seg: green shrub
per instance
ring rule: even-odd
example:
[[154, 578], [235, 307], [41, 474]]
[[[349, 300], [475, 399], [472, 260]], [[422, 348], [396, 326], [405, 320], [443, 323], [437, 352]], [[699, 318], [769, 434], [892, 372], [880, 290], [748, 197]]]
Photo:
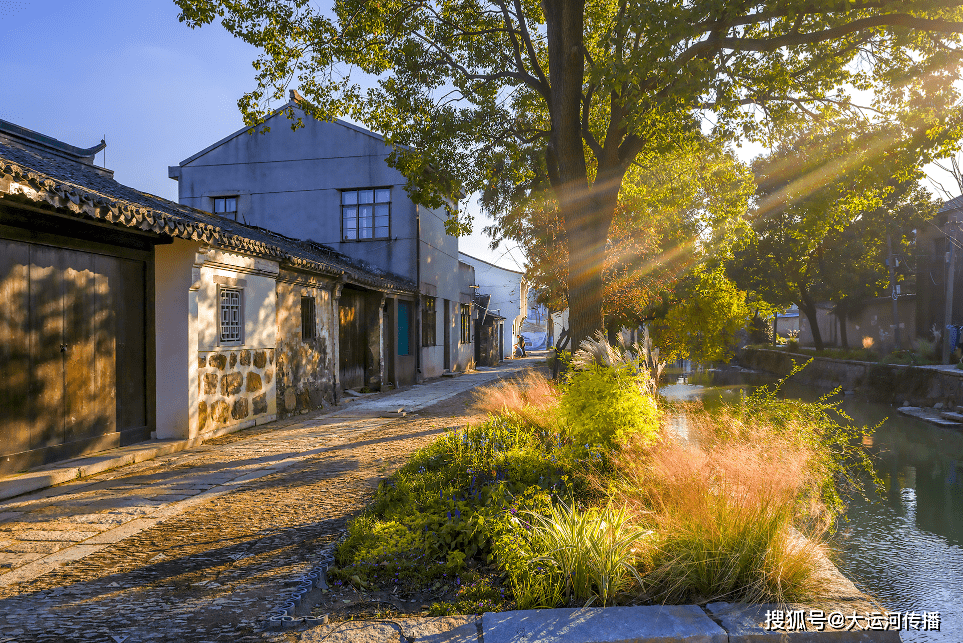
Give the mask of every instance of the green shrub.
[[591, 492], [585, 475], [606, 465], [606, 459], [597, 450], [573, 449], [569, 440], [511, 414], [492, 417], [485, 423], [449, 433], [417, 452], [407, 464], [380, 485], [375, 498], [363, 514], [349, 524], [347, 537], [335, 554], [339, 567], [331, 577], [363, 587], [375, 583], [404, 583], [415, 587], [455, 575], [471, 564], [496, 560], [492, 550], [492, 536], [501, 515], [523, 495], [556, 493], [586, 499]]
[[632, 438], [641, 438], [644, 442], [653, 439], [657, 434], [659, 425], [657, 405], [654, 398], [642, 392], [636, 374], [630, 366], [612, 367], [590, 364], [585, 369], [571, 372], [560, 401], [560, 413], [567, 431], [575, 443], [581, 445], [599, 445], [605, 448], [611, 448]]
[[546, 495], [528, 494], [500, 519], [493, 552], [507, 579], [519, 609], [550, 608], [565, 604], [587, 605], [597, 602], [607, 606], [619, 592], [626, 590], [633, 576], [641, 582], [635, 567], [635, 555], [638, 540], [646, 534], [630, 525], [624, 512], [611, 507], [580, 509], [573, 503], [552, 502]]

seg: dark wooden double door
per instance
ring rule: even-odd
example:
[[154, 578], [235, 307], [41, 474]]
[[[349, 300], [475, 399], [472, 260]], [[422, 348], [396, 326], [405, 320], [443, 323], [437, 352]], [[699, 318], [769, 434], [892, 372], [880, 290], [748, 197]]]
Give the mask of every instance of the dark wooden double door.
[[140, 259], [0, 238], [0, 474], [149, 438], [146, 390], [145, 258]]

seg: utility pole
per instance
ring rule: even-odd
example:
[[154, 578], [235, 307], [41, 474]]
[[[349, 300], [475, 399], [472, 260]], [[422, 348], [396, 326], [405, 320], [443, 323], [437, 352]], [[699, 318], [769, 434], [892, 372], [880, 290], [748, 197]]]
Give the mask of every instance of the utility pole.
[[948, 263], [946, 282], [945, 307], [944, 318], [944, 337], [942, 359], [943, 364], [949, 364], [951, 349], [950, 343], [951, 337], [950, 326], [952, 323], [953, 300], [955, 269], [955, 238], [958, 225], [958, 220], [955, 217], [948, 219], [946, 227], [946, 238], [949, 242]]
[[888, 265], [891, 289], [892, 304], [894, 327], [894, 338], [895, 350], [901, 350], [901, 336], [899, 323], [898, 306], [898, 287], [896, 283], [896, 277], [895, 268], [896, 260], [893, 254], [891, 234], [887, 233], [888, 257]]

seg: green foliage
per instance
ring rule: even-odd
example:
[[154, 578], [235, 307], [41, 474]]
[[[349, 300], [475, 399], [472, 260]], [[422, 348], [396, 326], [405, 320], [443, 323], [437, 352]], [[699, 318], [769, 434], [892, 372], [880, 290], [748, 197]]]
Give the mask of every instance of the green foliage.
[[669, 362], [684, 358], [704, 363], [727, 360], [733, 353], [732, 348], [736, 332], [745, 327], [749, 314], [745, 292], [740, 290], [719, 270], [711, 271], [699, 266], [686, 278], [676, 292], [677, 301], [669, 306], [664, 317], [653, 323], [650, 327], [654, 343], [658, 346], [664, 359]]
[[[635, 568], [635, 553], [639, 540], [648, 533], [631, 526], [623, 509], [616, 510], [610, 505], [602, 509], [579, 510], [574, 503], [553, 503], [548, 514], [529, 512], [526, 516], [532, 520], [532, 529], [529, 538], [531, 552], [538, 555], [530, 563], [546, 565], [550, 577], [561, 583], [566, 602], [589, 605], [599, 601], [604, 608], [618, 594], [627, 588], [633, 577], [641, 583], [641, 578]], [[546, 600], [556, 595], [557, 591], [552, 590]]]
[[[885, 263], [891, 246], [905, 267], [907, 255], [913, 255], [916, 229], [935, 214], [935, 203], [920, 183], [923, 175], [918, 162], [930, 146], [940, 146], [939, 140], [909, 136], [904, 124], [868, 120], [826, 110], [816, 122], [780, 129], [773, 151], [753, 163], [758, 183], [753, 231], [742, 240], [727, 267], [728, 274], [741, 289], [752, 291], [770, 304], [780, 306], [794, 303], [809, 319], [817, 349], [823, 348], [816, 321], [816, 301], [834, 301], [836, 314], [844, 319], [871, 298], [888, 293], [890, 276]], [[901, 283], [913, 277], [902, 269], [894, 275]]]
[[592, 363], [583, 370], [574, 371], [570, 374], [560, 401], [560, 413], [568, 433], [576, 444], [599, 445], [606, 449], [611, 449], [631, 438], [650, 440], [654, 438], [659, 428], [658, 409], [654, 398], [642, 392], [642, 387], [648, 382], [640, 382], [639, 377], [631, 366], [607, 367]]
[[808, 446], [816, 456], [811, 465], [812, 472], [818, 478], [821, 500], [836, 515], [844, 510], [846, 496], [855, 493], [863, 494], [868, 480], [876, 486], [880, 483], [871, 459], [863, 447], [863, 441], [871, 436], [877, 427], [860, 426], [831, 399], [838, 389], [824, 395], [813, 402], [778, 397], [778, 392], [783, 383], [811, 363], [796, 365], [788, 376], [776, 384], [758, 387], [745, 400], [740, 412], [745, 418], [753, 418], [770, 426], [777, 431], [784, 431]]
[[347, 538], [335, 553], [339, 566], [332, 578], [368, 585], [372, 583], [408, 583], [416, 587], [460, 572], [472, 561], [492, 560], [492, 534], [502, 513], [520, 497], [552, 493], [588, 497], [589, 489], [585, 474], [606, 464], [600, 451], [575, 447], [564, 436], [544, 430], [513, 415], [491, 417], [486, 423], [451, 432], [416, 453], [401, 470], [380, 485], [375, 498], [363, 514], [349, 524]]

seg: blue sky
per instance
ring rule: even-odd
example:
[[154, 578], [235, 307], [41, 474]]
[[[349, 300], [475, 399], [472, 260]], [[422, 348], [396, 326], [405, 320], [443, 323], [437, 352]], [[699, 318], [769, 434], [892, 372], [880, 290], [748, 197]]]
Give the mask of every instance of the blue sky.
[[[257, 50], [233, 38], [217, 24], [193, 31], [177, 20], [178, 7], [170, 0], [0, 0], [0, 41], [8, 67], [0, 86], [0, 118], [81, 147], [93, 146], [106, 136], [106, 167], [115, 170], [115, 179], [126, 185], [173, 200], [177, 199], [177, 183], [167, 177], [168, 168], [243, 126], [235, 101], [254, 86], [252, 64]], [[524, 259], [517, 247], [489, 250], [480, 229], [488, 223], [476, 219], [476, 233], [459, 241], [462, 251], [517, 271]], [[96, 163], [105, 164], [102, 153]]]

